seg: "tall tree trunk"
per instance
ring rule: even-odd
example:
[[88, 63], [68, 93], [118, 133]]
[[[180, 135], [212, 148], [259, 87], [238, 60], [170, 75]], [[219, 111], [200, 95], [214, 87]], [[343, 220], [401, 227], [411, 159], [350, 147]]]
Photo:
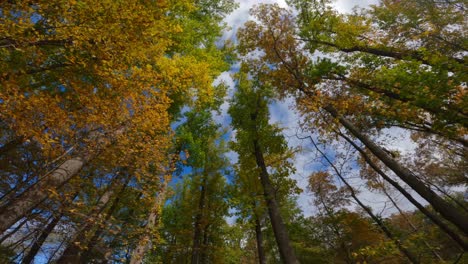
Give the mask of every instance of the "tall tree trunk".
[[431, 206], [445, 218], [456, 226], [466, 235], [468, 235], [468, 217], [462, 214], [454, 207], [440, 197], [420, 180], [409, 170], [394, 159], [378, 145], [361, 132], [350, 122], [342, 116], [331, 106], [325, 106], [324, 109], [339, 121], [351, 134], [357, 138], [378, 158], [400, 178], [422, 197], [431, 204]]
[[[259, 218], [257, 213], [254, 213], [255, 221], [255, 227], [256, 239], [257, 249], [259, 264], [266, 264], [266, 258], [264, 249], [263, 244], [263, 236], [261, 228], [261, 222]], [[255, 206], [254, 209], [255, 211]]]
[[267, 170], [262, 152], [257, 139], [254, 139], [253, 144], [254, 148], [254, 152], [257, 164], [260, 169], [260, 178], [264, 191], [264, 196], [266, 201], [271, 222], [277, 244], [279, 249], [280, 255], [285, 264], [295, 264], [299, 263], [290, 242], [289, 236], [280, 213], [279, 206], [275, 198], [275, 192], [269, 178], [269, 175]]
[[200, 262], [201, 248], [202, 232], [202, 228], [201, 224], [204, 214], [205, 201], [207, 176], [204, 173], [202, 176], [202, 181], [200, 193], [200, 197], [198, 207], [198, 211], [196, 217], [195, 216], [194, 231], [193, 242], [191, 260], [191, 264], [199, 264]]
[[43, 244], [60, 220], [62, 216], [61, 214], [54, 216], [47, 226], [44, 228], [39, 237], [35, 241], [27, 255], [23, 258], [22, 263], [25, 264], [32, 264], [34, 260], [35, 257], [39, 251]]
[[399, 239], [395, 238], [391, 232], [383, 222], [380, 218], [375, 215], [370, 208], [364, 205], [357, 196], [353, 188], [347, 181], [336, 167], [320, 149], [316, 144], [314, 140], [311, 137], [311, 141], [315, 148], [333, 169], [335, 173], [345, 185], [349, 191], [352, 197], [358, 204], [371, 218], [380, 228], [384, 233], [397, 247], [400, 251], [402, 253], [409, 259], [411, 263], [417, 264], [419, 261], [417, 257], [415, 256], [403, 246]]
[[49, 197], [50, 193], [49, 188], [57, 189], [63, 185], [75, 175], [79, 172], [85, 163], [85, 159], [79, 157], [75, 157], [64, 162], [60, 166], [24, 192], [9, 203], [0, 209], [0, 233], [2, 233], [31, 211], [34, 208]]
[[397, 182], [395, 181], [382, 171], [376, 163], [369, 157], [367, 153], [348, 137], [341, 133], [337, 133], [354, 147], [362, 156], [369, 165], [386, 181], [392, 185], [395, 188], [418, 209], [427, 217], [440, 228], [455, 241], [466, 251], [468, 250], [468, 244], [454, 231], [436, 215], [431, 212], [424, 206], [420, 203], [407, 191]]
[[203, 239], [200, 252], [200, 263], [208, 263], [208, 253], [209, 235], [209, 229], [210, 225], [208, 224], [206, 224], [203, 229]]

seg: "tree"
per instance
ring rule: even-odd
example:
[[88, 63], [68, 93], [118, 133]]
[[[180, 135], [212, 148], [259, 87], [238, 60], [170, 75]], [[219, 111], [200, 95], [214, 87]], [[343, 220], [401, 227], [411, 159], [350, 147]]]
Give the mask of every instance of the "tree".
[[[307, 47], [307, 42], [302, 45], [296, 33], [294, 19], [289, 12], [276, 6], [262, 5], [252, 11], [260, 22], [248, 22], [238, 35], [241, 40], [241, 52], [245, 54], [255, 49], [260, 49], [264, 52], [260, 58], [253, 62], [264, 66], [256, 67], [263, 71], [269, 82], [283, 94], [292, 94], [296, 96], [299, 110], [309, 119], [306, 125], [324, 132], [330, 131], [330, 127], [336, 127], [336, 122], [342, 126], [351, 134], [358, 139], [377, 157], [401, 179], [425, 199], [445, 218], [458, 227], [460, 231], [467, 233], [465, 216], [417, 178], [414, 173], [380, 147], [367, 135], [361, 131], [360, 127], [354, 125], [353, 121], [366, 121], [363, 117], [371, 119], [373, 115], [366, 115], [362, 112], [356, 116], [356, 109], [367, 110], [366, 105], [362, 103], [366, 97], [345, 90], [348, 86], [335, 80], [328, 80], [327, 75], [344, 68], [325, 59], [314, 62], [307, 56], [315, 50], [302, 50], [301, 47]], [[360, 126], [368, 125], [368, 122], [361, 122]], [[330, 115], [334, 122], [325, 116]], [[462, 247], [466, 248], [466, 243], [462, 243]]]
[[[154, 175], [169, 175], [173, 134], [169, 123], [175, 120], [183, 106], [195, 107], [201, 104], [215, 104], [215, 95], [223, 94], [224, 89], [212, 85], [214, 78], [227, 67], [225, 59], [230, 50], [218, 48], [216, 41], [223, 26], [222, 17], [236, 6], [231, 0], [223, 1], [161, 1], [125, 2], [105, 1], [97, 4], [89, 1], [50, 3], [46, 1], [26, 2], [10, 1], [1, 5], [0, 30], [6, 34], [0, 41], [0, 69], [1, 125], [0, 152], [1, 164], [11, 164], [0, 168], [9, 178], [1, 181], [1, 232], [13, 227], [18, 220], [25, 218], [26, 224], [32, 220], [30, 213], [40, 209], [45, 216], [52, 211], [50, 204], [57, 204], [69, 192], [68, 188], [85, 185], [71, 214], [63, 217], [67, 220], [73, 219], [79, 227], [81, 219], [72, 215], [81, 213], [91, 206], [95, 188], [104, 182], [118, 168], [126, 167], [132, 179], [130, 186], [112, 211], [104, 217], [105, 223], [93, 223], [89, 231], [96, 231], [97, 226], [108, 225], [91, 237], [90, 243], [98, 250], [114, 251], [112, 256], [120, 256], [129, 243], [136, 246], [135, 241], [150, 211], [141, 207], [161, 207], [153, 204], [156, 196], [164, 203], [165, 186], [171, 177], [154, 177]], [[51, 259], [68, 243], [65, 236], [58, 236], [61, 240]], [[127, 227], [119, 234], [112, 234], [113, 229]], [[130, 200], [139, 197], [140, 205]], [[138, 217], [128, 216], [133, 211]]]
[[[238, 90], [229, 109], [229, 113], [232, 118], [232, 125], [237, 131], [236, 137], [237, 142], [234, 148], [238, 153], [241, 158], [241, 163], [250, 161], [245, 159], [255, 159], [259, 177], [263, 189], [264, 197], [280, 254], [282, 260], [286, 263], [298, 263], [279, 209], [277, 194], [268, 171], [265, 157], [269, 155], [279, 155], [284, 154], [287, 150], [287, 145], [283, 138], [279, 133], [279, 129], [268, 124], [268, 87], [262, 86], [256, 79], [252, 80], [248, 79], [248, 70], [245, 64], [238, 77]], [[283, 167], [286, 173], [288, 172], [289, 167]], [[277, 173], [281, 173], [280, 168]]]

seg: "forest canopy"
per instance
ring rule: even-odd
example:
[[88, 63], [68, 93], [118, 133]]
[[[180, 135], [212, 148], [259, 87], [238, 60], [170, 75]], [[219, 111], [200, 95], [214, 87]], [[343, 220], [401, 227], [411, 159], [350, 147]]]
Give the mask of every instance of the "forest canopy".
[[0, 263], [194, 263], [290, 263], [467, 263], [468, 238], [467, 161], [468, 154], [467, 41], [466, 2], [457, 0], [382, 0], [341, 13], [332, 0], [288, 0], [285, 4], [227, 0], [103, 0], [99, 1], [79, 0], [26, 1], [10, 0], [0, 2]]

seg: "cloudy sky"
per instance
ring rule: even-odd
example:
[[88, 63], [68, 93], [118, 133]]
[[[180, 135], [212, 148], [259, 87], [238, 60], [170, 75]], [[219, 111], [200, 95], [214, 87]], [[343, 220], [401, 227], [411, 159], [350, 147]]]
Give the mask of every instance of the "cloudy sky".
[[[297, 171], [292, 177], [297, 180], [298, 184], [304, 191], [299, 197], [298, 202], [301, 208], [306, 216], [313, 215], [315, 210], [311, 202], [312, 198], [311, 194], [307, 192], [307, 178], [312, 172], [324, 167], [322, 164], [314, 159], [315, 155], [312, 151], [312, 147], [309, 142], [299, 140], [296, 135], [299, 130], [299, 117], [292, 108], [293, 103], [293, 99], [287, 99], [281, 102], [276, 102], [270, 105], [271, 123], [277, 123], [284, 128], [284, 134], [289, 143], [290, 147], [302, 147], [303, 152], [297, 155], [295, 163]], [[242, 0], [238, 1], [240, 7], [227, 17], [225, 21], [231, 29], [224, 33], [223, 39], [227, 40], [236, 41], [235, 36], [237, 30], [247, 21], [252, 18], [249, 15], [249, 9], [253, 6], [260, 3], [276, 3], [283, 7], [288, 7], [284, 0], [268, 0], [262, 1]], [[356, 189], [361, 191], [360, 197], [364, 203], [372, 207], [376, 212], [388, 215], [397, 211], [389, 205], [384, 197], [378, 194], [372, 193], [362, 188], [363, 182], [355, 178], [351, 181]], [[386, 134], [392, 135], [392, 139], [385, 138], [387, 144], [391, 149], [404, 152], [411, 150], [412, 146], [407, 135], [402, 134], [401, 131], [393, 130]], [[334, 7], [340, 12], [344, 13], [349, 12], [356, 6], [364, 8], [372, 4], [377, 4], [379, 0], [363, 0], [359, 1], [339, 0], [334, 2]], [[234, 83], [230, 75], [238, 69], [238, 65], [234, 65], [230, 71], [222, 74], [217, 81], [222, 81], [230, 86], [228, 97], [232, 96], [234, 89]], [[216, 117], [217, 121], [225, 126], [229, 126], [230, 119], [227, 114], [227, 110], [229, 106], [227, 102], [222, 105], [222, 114]], [[407, 209], [412, 209], [403, 199], [397, 195], [396, 200], [401, 201], [400, 206]], [[231, 152], [228, 155], [232, 162], [236, 162], [236, 154]], [[333, 154], [334, 149], [330, 148], [326, 150], [328, 154]], [[306, 136], [311, 135], [303, 132], [301, 136]]]

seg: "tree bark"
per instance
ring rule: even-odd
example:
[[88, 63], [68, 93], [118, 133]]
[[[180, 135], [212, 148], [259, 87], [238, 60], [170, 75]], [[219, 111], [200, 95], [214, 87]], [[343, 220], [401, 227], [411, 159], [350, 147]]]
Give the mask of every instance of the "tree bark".
[[339, 121], [351, 134], [357, 138], [378, 158], [400, 178], [421, 196], [431, 204], [433, 208], [445, 218], [456, 226], [466, 235], [468, 235], [468, 218], [462, 214], [454, 207], [440, 197], [415, 176], [412, 172], [403, 166], [388, 154], [383, 149], [362, 133], [350, 122], [342, 116], [331, 106], [325, 106], [324, 109]]
[[261, 150], [257, 138], [253, 142], [254, 148], [254, 152], [257, 164], [260, 169], [260, 178], [264, 191], [264, 196], [266, 201], [271, 222], [277, 244], [279, 249], [280, 255], [285, 264], [298, 264], [299, 262], [296, 257], [295, 253], [291, 245], [289, 237], [287, 231], [280, 213], [279, 206], [275, 198], [275, 193], [270, 181], [269, 176], [264, 159], [263, 154]]
[[35, 257], [39, 251], [43, 244], [60, 220], [62, 215], [60, 214], [61, 215], [54, 216], [47, 226], [44, 229], [34, 243], [31, 248], [27, 255], [23, 258], [22, 263], [25, 264], [32, 264], [34, 260]]
[[[255, 220], [255, 227], [256, 239], [257, 249], [259, 264], [266, 264], [266, 260], [265, 253], [263, 245], [263, 236], [261, 228], [261, 222], [257, 214], [257, 213], [254, 214]], [[255, 206], [254, 209], [255, 211]]]
[[203, 178], [202, 181], [200, 193], [200, 197], [198, 207], [198, 211], [195, 220], [194, 227], [194, 231], [192, 251], [191, 260], [191, 264], [199, 264], [200, 262], [200, 257], [202, 249], [201, 250], [202, 229], [201, 222], [203, 218], [204, 209], [205, 205], [206, 187], [207, 176], [206, 175], [202, 175]]
[[203, 229], [203, 239], [200, 252], [200, 263], [208, 263], [208, 253], [209, 235], [209, 229], [210, 225], [208, 224], [206, 224]]

